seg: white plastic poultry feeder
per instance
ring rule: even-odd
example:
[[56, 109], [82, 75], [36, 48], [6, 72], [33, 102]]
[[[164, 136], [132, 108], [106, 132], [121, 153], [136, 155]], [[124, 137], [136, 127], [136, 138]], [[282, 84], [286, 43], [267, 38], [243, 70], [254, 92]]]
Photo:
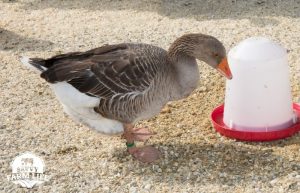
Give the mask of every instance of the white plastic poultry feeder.
[[297, 120], [297, 115], [293, 112], [299, 108], [292, 104], [291, 90], [289, 76], [289, 69], [286, 50], [276, 43], [264, 37], [253, 37], [245, 40], [240, 43], [229, 52], [228, 57], [228, 61], [233, 77], [231, 80], [227, 80], [226, 85], [225, 105], [216, 108], [212, 115], [213, 123], [218, 132], [226, 136], [243, 140], [256, 141], [266, 141], [278, 139], [290, 136], [300, 130], [300, 125]]

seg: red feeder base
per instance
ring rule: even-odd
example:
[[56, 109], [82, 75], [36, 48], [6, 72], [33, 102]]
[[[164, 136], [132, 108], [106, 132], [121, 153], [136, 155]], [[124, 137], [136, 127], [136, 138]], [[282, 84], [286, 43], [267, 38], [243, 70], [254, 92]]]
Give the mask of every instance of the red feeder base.
[[[224, 103], [223, 105], [216, 107], [211, 114], [211, 117], [212, 123], [215, 129], [222, 135], [227, 137], [236, 139], [244, 141], [271, 141], [286, 138], [291, 136], [300, 131], [300, 124], [299, 120], [296, 124], [288, 128], [276, 131], [264, 132], [255, 132], [243, 131], [233, 130], [229, 128], [224, 124], [223, 119], [224, 107]], [[300, 116], [300, 105], [295, 103], [294, 102], [293, 107], [294, 110], [297, 114], [299, 118]]]

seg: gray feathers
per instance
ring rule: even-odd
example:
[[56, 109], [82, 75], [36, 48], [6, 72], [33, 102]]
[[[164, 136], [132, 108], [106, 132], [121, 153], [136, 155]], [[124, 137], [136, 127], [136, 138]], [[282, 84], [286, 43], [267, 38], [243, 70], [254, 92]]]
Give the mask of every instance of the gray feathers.
[[158, 76], [163, 76], [162, 72], [166, 72], [166, 67], [168, 64], [167, 52], [160, 48], [145, 44], [121, 44], [117, 45], [108, 45], [82, 53], [77, 52], [68, 54], [59, 55], [46, 60], [35, 59], [33, 62], [38, 63], [42, 66], [49, 68], [40, 75], [49, 83], [54, 83], [66, 81], [81, 92], [91, 96], [100, 98], [100, 102], [99, 106], [94, 108], [96, 112], [100, 113], [102, 116], [124, 122], [131, 122], [138, 119], [139, 115], [143, 114], [145, 108], [149, 108], [151, 101], [156, 100], [152, 93], [148, 91], [154, 92], [152, 88], [154, 83], [159, 79]]

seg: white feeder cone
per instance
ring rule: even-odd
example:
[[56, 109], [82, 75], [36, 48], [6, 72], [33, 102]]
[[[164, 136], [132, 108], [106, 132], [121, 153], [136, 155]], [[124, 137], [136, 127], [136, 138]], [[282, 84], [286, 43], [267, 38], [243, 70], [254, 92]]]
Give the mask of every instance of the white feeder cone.
[[229, 127], [236, 130], [247, 131], [271, 131], [284, 129], [294, 124], [295, 120], [292, 105], [292, 100], [289, 76], [289, 70], [286, 50], [279, 45], [266, 38], [260, 37], [254, 37], [243, 41], [231, 50], [228, 55], [228, 62], [233, 75], [233, 79], [226, 82], [226, 92], [223, 122]]

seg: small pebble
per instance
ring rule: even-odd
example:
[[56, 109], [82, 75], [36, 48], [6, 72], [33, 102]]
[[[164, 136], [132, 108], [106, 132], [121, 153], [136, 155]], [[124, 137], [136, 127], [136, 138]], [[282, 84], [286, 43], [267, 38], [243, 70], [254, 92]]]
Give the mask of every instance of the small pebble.
[[150, 190], [152, 186], [150, 185], [152, 184], [147, 184], [147, 186], [146, 184], [144, 188], [147, 190]]
[[129, 190], [130, 193], [137, 193], [138, 192], [136, 187], [130, 187]]
[[198, 91], [201, 92], [206, 92], [207, 91], [207, 87], [206, 86], [202, 86], [198, 88]]

